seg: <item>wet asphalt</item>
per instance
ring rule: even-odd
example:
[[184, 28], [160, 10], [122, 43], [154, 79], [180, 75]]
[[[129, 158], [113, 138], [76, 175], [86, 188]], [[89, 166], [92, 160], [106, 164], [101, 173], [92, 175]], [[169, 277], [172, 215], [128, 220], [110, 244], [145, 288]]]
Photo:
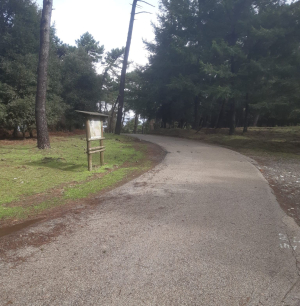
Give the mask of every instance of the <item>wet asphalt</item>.
[[[282, 211], [267, 183], [251, 159], [224, 148], [189, 140], [147, 135], [137, 135], [140, 139], [156, 143], [168, 152], [162, 163], [142, 176], [98, 198], [99, 204], [92, 212], [83, 212], [79, 218], [68, 217], [65, 221], [69, 230], [50, 243], [41, 247], [30, 246], [11, 252], [8, 256], [27, 259], [20, 262], [0, 262], [0, 305], [136, 305], [255, 306], [300, 306], [300, 231], [295, 222]], [[27, 231], [48, 231], [59, 220], [50, 220]]]

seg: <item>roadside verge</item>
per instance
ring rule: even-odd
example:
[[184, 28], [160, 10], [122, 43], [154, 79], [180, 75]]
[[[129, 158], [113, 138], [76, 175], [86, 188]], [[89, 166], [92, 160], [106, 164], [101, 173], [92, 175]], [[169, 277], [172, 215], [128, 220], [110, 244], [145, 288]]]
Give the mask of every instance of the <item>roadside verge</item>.
[[[2, 188], [0, 200], [0, 237], [4, 236], [38, 221], [60, 216], [68, 211], [94, 204], [94, 196], [108, 191], [127, 182], [154, 167], [164, 158], [165, 153], [159, 146], [125, 136], [106, 135], [106, 142], [107, 150], [105, 154], [105, 166], [100, 168], [96, 166], [91, 173], [86, 170], [86, 154], [84, 154], [85, 138], [81, 135], [72, 135], [70, 136], [52, 137], [52, 146], [51, 150], [43, 152], [35, 148], [35, 140], [29, 140], [16, 142], [0, 141], [0, 151], [1, 157], [0, 168], [3, 174], [1, 182]], [[99, 156], [93, 156], [96, 165]]]

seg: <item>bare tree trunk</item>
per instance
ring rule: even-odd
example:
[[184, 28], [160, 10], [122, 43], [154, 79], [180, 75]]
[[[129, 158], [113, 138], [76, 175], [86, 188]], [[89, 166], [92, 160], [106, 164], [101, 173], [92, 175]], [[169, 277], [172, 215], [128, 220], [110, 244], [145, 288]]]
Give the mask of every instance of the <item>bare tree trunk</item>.
[[49, 56], [50, 34], [50, 27], [52, 10], [53, 0], [43, 0], [43, 7], [41, 23], [40, 28], [40, 49], [39, 53], [38, 76], [37, 85], [36, 102], [35, 111], [37, 134], [37, 145], [39, 149], [45, 149], [50, 148], [50, 144], [48, 130], [47, 126], [46, 111], [45, 105], [46, 103], [47, 81], [48, 61]]
[[[108, 67], [106, 68], [101, 81], [100, 88], [100, 92], [101, 94], [102, 92], [104, 83], [106, 78], [108, 74], [108, 69], [109, 71], [110, 67]], [[102, 110], [102, 104], [100, 100], [99, 106], [100, 104], [99, 109], [100, 114]], [[100, 98], [102, 98], [102, 93], [100, 96]]]
[[135, 117], [135, 121], [133, 133], [136, 134], [137, 133], [138, 121], [138, 115], [136, 112]]
[[109, 133], [113, 133], [114, 131], [113, 127], [114, 117], [114, 111], [113, 113], [112, 111], [111, 116], [109, 120]]
[[199, 95], [197, 95], [194, 99], [194, 121], [193, 128], [196, 130], [200, 129], [199, 128], [200, 119], [199, 112], [199, 104], [200, 98], [199, 100]]
[[18, 138], [18, 128], [16, 125], [13, 130], [13, 138]]
[[223, 119], [224, 115], [225, 105], [227, 101], [227, 99], [223, 99], [221, 107], [218, 118], [216, 124], [215, 128], [218, 129], [222, 128]]
[[119, 134], [121, 133], [122, 123], [123, 107], [124, 103], [124, 98], [125, 80], [129, 54], [133, 29], [136, 7], [138, 0], [133, 0], [132, 6], [131, 17], [129, 25], [128, 35], [127, 40], [124, 57], [123, 65], [121, 75], [119, 93], [120, 98], [119, 99], [118, 112], [116, 126], [115, 134]]
[[113, 133], [114, 129], [113, 126], [114, 116], [115, 108], [119, 100], [119, 96], [118, 96], [112, 108], [111, 114], [110, 125], [109, 132], [112, 133]]
[[248, 125], [249, 109], [249, 103], [248, 98], [249, 100], [249, 94], [247, 93], [246, 95], [245, 110], [244, 124], [243, 133], [246, 133], [248, 130]]
[[125, 110], [124, 110], [122, 118], [121, 126], [121, 130], [122, 129], [124, 125], [125, 117], [126, 114]]
[[253, 124], [254, 127], [256, 127], [259, 119], [259, 115], [260, 116], [258, 112], [255, 116]]
[[235, 133], [236, 121], [236, 103], [234, 97], [231, 102], [230, 108], [231, 110], [230, 126], [229, 135], [233, 135]]

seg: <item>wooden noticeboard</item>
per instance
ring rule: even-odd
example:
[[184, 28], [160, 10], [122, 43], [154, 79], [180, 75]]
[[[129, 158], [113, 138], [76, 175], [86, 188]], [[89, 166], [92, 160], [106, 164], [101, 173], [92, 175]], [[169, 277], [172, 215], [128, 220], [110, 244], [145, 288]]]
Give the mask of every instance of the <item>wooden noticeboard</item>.
[[[91, 171], [92, 169], [92, 154], [101, 152], [100, 153], [100, 165], [103, 166], [104, 164], [104, 154], [105, 148], [104, 144], [103, 121], [109, 116], [104, 114], [93, 112], [75, 111], [77, 112], [85, 115], [86, 123], [86, 134], [87, 146], [88, 166], [88, 170]], [[100, 146], [96, 147], [91, 147], [91, 141], [98, 141], [96, 140], [100, 141]]]
[[90, 140], [97, 140], [102, 138], [103, 136], [103, 121], [99, 120], [101, 119], [96, 118], [94, 119], [90, 119], [89, 122], [88, 126], [90, 130], [89, 133], [90, 136]]

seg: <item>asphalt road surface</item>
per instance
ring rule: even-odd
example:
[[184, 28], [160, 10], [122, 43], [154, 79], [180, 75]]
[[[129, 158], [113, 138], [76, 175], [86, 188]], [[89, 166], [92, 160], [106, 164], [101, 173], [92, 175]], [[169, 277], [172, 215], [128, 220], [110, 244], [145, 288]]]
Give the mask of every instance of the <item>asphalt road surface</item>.
[[[189, 140], [146, 135], [139, 135], [141, 139], [156, 143], [168, 152], [164, 161], [151, 171], [99, 198], [99, 203], [92, 213], [84, 213], [76, 219], [67, 218], [68, 227], [71, 231], [57, 237], [55, 241], [38, 248], [31, 246], [13, 252], [9, 255], [27, 259], [22, 262], [0, 262], [0, 305], [153, 305], [254, 306], [258, 305], [271, 306], [300, 306], [300, 228], [281, 210], [266, 181], [250, 159], [230, 150]], [[58, 220], [52, 220], [28, 230], [47, 231]]]

